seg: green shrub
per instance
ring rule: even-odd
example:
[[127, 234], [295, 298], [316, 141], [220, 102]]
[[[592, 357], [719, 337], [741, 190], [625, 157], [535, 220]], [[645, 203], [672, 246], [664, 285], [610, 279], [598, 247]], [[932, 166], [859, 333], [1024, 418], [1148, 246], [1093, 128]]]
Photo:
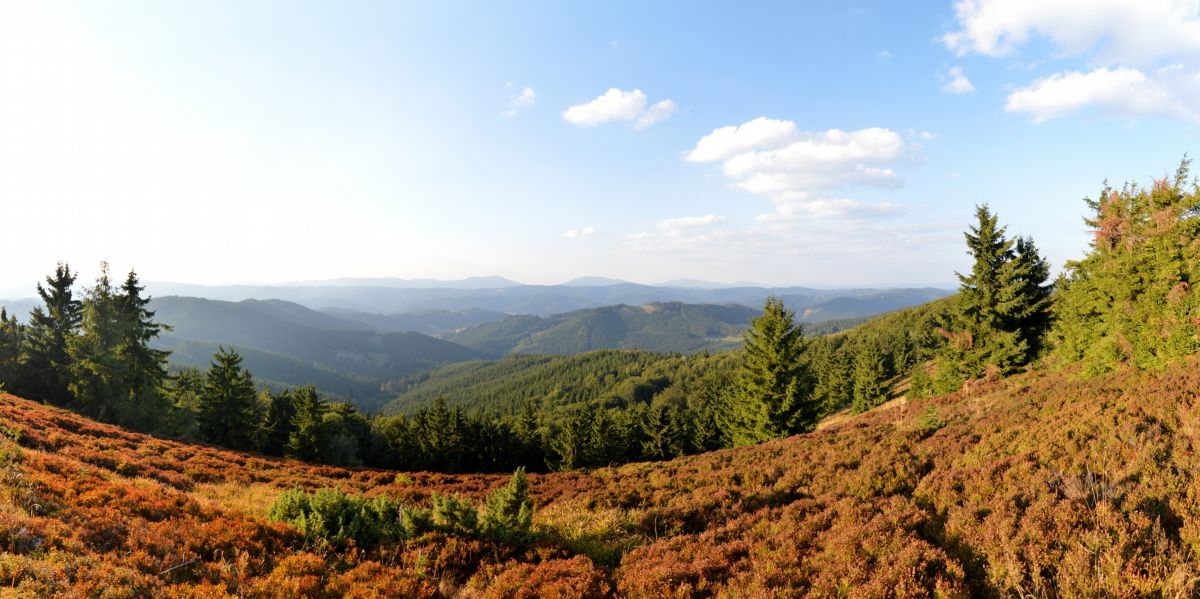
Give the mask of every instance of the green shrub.
[[917, 423], [917, 428], [925, 438], [945, 426], [946, 422], [939, 414], [935, 406], [930, 405], [926, 409], [918, 418]]
[[406, 538], [403, 506], [397, 501], [384, 497], [373, 499], [351, 496], [334, 489], [322, 489], [314, 493], [308, 493], [300, 489], [293, 489], [282, 494], [270, 508], [269, 515], [270, 520], [285, 522], [297, 528], [308, 538], [323, 540], [338, 546], [352, 540], [356, 546], [365, 547]]
[[443, 495], [433, 494], [432, 499], [433, 506], [432, 513], [433, 528], [454, 536], [471, 537], [478, 536], [479, 530], [476, 508], [468, 501], [455, 495]]
[[480, 512], [479, 522], [481, 531], [486, 535], [495, 539], [516, 542], [523, 541], [528, 537], [532, 523], [533, 506], [528, 493], [528, 486], [524, 469], [520, 468], [513, 475], [509, 482], [492, 493], [485, 501]]

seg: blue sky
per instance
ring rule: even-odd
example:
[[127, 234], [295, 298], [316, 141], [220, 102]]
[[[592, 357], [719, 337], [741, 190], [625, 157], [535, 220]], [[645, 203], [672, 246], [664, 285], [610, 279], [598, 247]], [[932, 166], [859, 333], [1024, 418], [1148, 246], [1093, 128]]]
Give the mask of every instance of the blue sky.
[[208, 283], [267, 282], [349, 276], [457, 278], [493, 274], [538, 284], [594, 274], [650, 283], [679, 278], [825, 286], [954, 284], [953, 271], [968, 268], [961, 236], [976, 203], [989, 202], [1012, 232], [1031, 235], [1056, 266], [1086, 249], [1082, 196], [1098, 193], [1103, 181], [1148, 180], [1173, 170], [1184, 153], [1199, 149], [1195, 106], [1200, 106], [1200, 2], [1165, 0], [971, 0], [962, 2], [596, 3], [195, 2], [0, 3], [0, 203], [4, 217], [0, 290], [22, 290], [64, 258], [91, 277], [100, 259], [152, 279]]

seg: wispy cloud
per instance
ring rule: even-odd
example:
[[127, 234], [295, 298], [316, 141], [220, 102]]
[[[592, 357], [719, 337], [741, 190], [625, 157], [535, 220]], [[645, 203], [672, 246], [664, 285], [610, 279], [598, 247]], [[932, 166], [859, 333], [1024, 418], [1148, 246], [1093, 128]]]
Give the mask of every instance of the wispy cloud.
[[962, 67], [956, 65], [948, 70], [942, 77], [948, 81], [943, 85], [942, 90], [952, 94], [962, 95], [963, 94], [970, 94], [976, 91], [974, 86], [964, 73]]
[[536, 92], [530, 87], [525, 87], [518, 93], [514, 93], [510, 94], [509, 109], [503, 113], [505, 116], [510, 117], [516, 116], [519, 110], [525, 107], [534, 105], [536, 101]]
[[569, 229], [562, 234], [562, 237], [568, 239], [585, 239], [593, 236], [596, 232], [596, 228], [591, 225], [582, 227]]

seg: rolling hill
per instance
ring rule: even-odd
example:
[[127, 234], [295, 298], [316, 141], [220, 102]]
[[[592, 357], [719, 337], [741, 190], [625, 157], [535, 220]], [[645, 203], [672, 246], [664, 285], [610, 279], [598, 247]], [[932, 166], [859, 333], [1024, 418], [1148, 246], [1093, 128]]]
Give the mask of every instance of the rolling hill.
[[1194, 434], [1200, 407], [1200, 364], [1191, 360], [1160, 373], [1121, 371], [1082, 381], [1070, 371], [1036, 371], [928, 400], [900, 400], [815, 432], [757, 445], [676, 459], [582, 472], [529, 475], [537, 539], [527, 546], [438, 532], [379, 548], [316, 547], [290, 526], [267, 521], [268, 506], [286, 489], [328, 487], [425, 506], [434, 491], [476, 500], [505, 480], [505, 476], [424, 474], [313, 466], [138, 435], [12, 396], [0, 395], [0, 477], [0, 544], [5, 584], [19, 597], [107, 593], [113, 596], [345, 596], [481, 597], [836, 596], [1195, 596], [1200, 564], [1193, 549], [1200, 527]]
[[287, 385], [317, 384], [322, 389], [342, 397], [364, 392], [372, 386], [377, 392], [367, 397], [356, 395], [355, 400], [368, 403], [377, 394], [380, 383], [444, 364], [482, 358], [483, 354], [467, 347], [413, 332], [380, 332], [364, 330], [363, 324], [279, 300], [230, 302], [170, 296], [153, 299], [151, 305], [158, 319], [172, 328], [155, 342], [158, 347], [176, 352], [172, 357], [178, 364], [206, 366], [213, 350], [220, 345], [238, 348], [246, 354], [256, 375]]
[[739, 345], [741, 330], [761, 311], [739, 305], [696, 305], [671, 302], [632, 306], [622, 305], [577, 311], [545, 317], [526, 315], [510, 317], [500, 321], [473, 326], [462, 331], [446, 334], [442, 338], [497, 356], [509, 353], [567, 355], [608, 348], [639, 349], [662, 352], [688, 352], [731, 349]]

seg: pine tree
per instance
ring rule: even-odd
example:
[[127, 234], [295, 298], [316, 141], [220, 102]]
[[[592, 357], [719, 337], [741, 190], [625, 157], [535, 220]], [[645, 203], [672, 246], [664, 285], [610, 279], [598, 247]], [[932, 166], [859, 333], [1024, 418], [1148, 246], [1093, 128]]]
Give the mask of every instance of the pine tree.
[[142, 429], [155, 430], [167, 415], [169, 408], [163, 387], [168, 375], [166, 365], [169, 352], [152, 348], [149, 344], [170, 327], [154, 321], [155, 312], [148, 309], [150, 297], [143, 297], [144, 288], [140, 283], [135, 272], [131, 270], [115, 299], [121, 328], [121, 337], [117, 355], [127, 391], [127, 398], [131, 407], [137, 414], [135, 421]]
[[809, 373], [800, 360], [804, 345], [801, 327], [795, 321], [793, 312], [785, 307], [780, 299], [771, 296], [766, 302], [762, 315], [752, 320], [744, 335], [744, 345], [736, 378], [736, 391], [733, 415], [736, 428], [734, 444], [746, 444], [813, 429], [820, 415], [820, 406], [810, 396], [811, 385]]
[[32, 311], [22, 352], [20, 384], [13, 387], [22, 395], [44, 402], [66, 405], [72, 399], [68, 384], [70, 379], [68, 342], [75, 336], [82, 321], [82, 303], [73, 296], [72, 287], [76, 280], [76, 274], [72, 273], [67, 263], [59, 263], [53, 275], [46, 277], [46, 288], [38, 283], [37, 292], [43, 304]]
[[320, 462], [325, 455], [324, 446], [328, 439], [324, 418], [330, 406], [321, 398], [313, 386], [306, 386], [295, 391], [293, 398], [294, 415], [292, 419], [292, 430], [286, 446], [285, 455], [290, 458], [313, 462]]
[[233, 449], [250, 449], [258, 418], [255, 387], [250, 373], [241, 366], [242, 358], [237, 351], [221, 347], [214, 356], [214, 360], [207, 372], [197, 418], [199, 435], [205, 441]]
[[69, 339], [68, 347], [69, 363], [69, 388], [73, 403], [80, 412], [101, 421], [119, 420], [127, 406], [125, 371], [118, 355], [122, 340], [122, 324], [118, 299], [108, 275], [108, 265], [103, 263], [95, 286], [89, 289], [83, 304], [81, 332]]
[[1049, 286], [1045, 285], [1049, 274], [1048, 264], [1038, 253], [1032, 240], [1027, 238], [1009, 239], [1005, 237], [1006, 228], [998, 225], [998, 217], [991, 213], [986, 204], [976, 207], [977, 222], [964, 235], [969, 253], [974, 259], [971, 272], [966, 275], [956, 273], [960, 281], [957, 318], [942, 331], [949, 341], [939, 357], [935, 385], [937, 391], [951, 391], [966, 380], [979, 377], [990, 371], [1001, 374], [1011, 372], [1037, 356], [1049, 323]]
[[892, 389], [888, 379], [884, 353], [879, 345], [878, 340], [872, 339], [864, 343], [856, 354], [854, 360], [854, 380], [852, 412], [857, 414], [879, 405], [890, 399]]
[[260, 405], [264, 406], [263, 417], [259, 431], [257, 445], [258, 451], [272, 456], [283, 456], [291, 435], [295, 429], [294, 422], [296, 412], [292, 392], [286, 389], [278, 392], [264, 390], [260, 397]]

